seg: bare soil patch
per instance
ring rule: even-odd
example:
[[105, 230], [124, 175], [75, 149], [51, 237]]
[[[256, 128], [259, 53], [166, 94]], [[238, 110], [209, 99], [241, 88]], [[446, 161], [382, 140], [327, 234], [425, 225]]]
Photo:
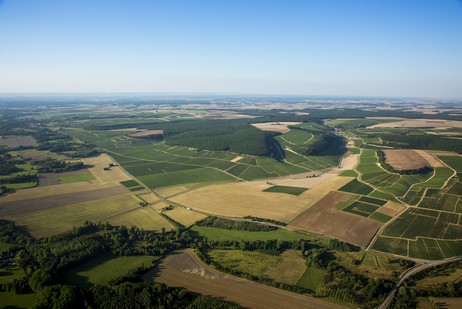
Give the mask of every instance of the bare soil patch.
[[243, 158], [244, 157], [238, 156], [237, 155], [234, 159], [233, 159], [229, 161], [234, 163], [237, 162]]
[[432, 167], [445, 167], [444, 163], [440, 161], [437, 157], [428, 152], [424, 150], [415, 150], [418, 154], [422, 156]]
[[383, 150], [385, 157], [385, 162], [396, 170], [413, 170], [422, 168], [430, 165], [430, 163], [422, 156], [415, 150], [399, 149], [394, 149], [392, 150]]
[[350, 170], [354, 168], [358, 163], [359, 155], [357, 154], [353, 154], [355, 155], [350, 155], [346, 157], [343, 158], [340, 164], [340, 166], [339, 170]]
[[144, 137], [152, 135], [163, 135], [163, 130], [141, 130], [134, 133], [129, 134], [128, 136], [133, 137]]
[[291, 226], [300, 229], [325, 235], [345, 241], [365, 248], [370, 242], [375, 234], [383, 224], [377, 221], [355, 215], [345, 212], [336, 210], [334, 207], [337, 203], [348, 200], [349, 194], [341, 192], [331, 192], [311, 207], [299, 215], [288, 224]]
[[300, 122], [268, 122], [264, 123], [258, 123], [250, 124], [257, 128], [263, 131], [268, 131], [284, 133], [285, 133], [291, 130], [287, 126], [292, 125], [300, 124]]
[[400, 213], [405, 207], [401, 205], [391, 201], [388, 201], [386, 204], [380, 207], [379, 208], [376, 212], [378, 212], [389, 216], [394, 217]]
[[462, 121], [448, 120], [441, 120], [437, 119], [433, 120], [425, 119], [407, 119], [401, 121], [382, 123], [371, 126], [368, 128], [390, 128], [413, 127], [418, 127], [427, 128], [431, 127], [438, 128], [462, 128]]
[[171, 253], [163, 260], [157, 268], [146, 274], [146, 278], [151, 278], [157, 282], [160, 282], [172, 287], [183, 287], [193, 292], [223, 298], [224, 300], [237, 303], [246, 308], [292, 308], [296, 309], [301, 308], [323, 309], [344, 308], [335, 304], [324, 302], [320, 300], [282, 290], [225, 274], [214, 269], [202, 263], [191, 250], [183, 250]]
[[[26, 213], [41, 210], [53, 208], [66, 205], [92, 200], [115, 195], [123, 194], [129, 191], [122, 186], [114, 186], [106, 188], [65, 194], [59, 194], [61, 191], [55, 191], [55, 195], [46, 196], [46, 197], [26, 199], [6, 202], [2, 199], [0, 199], [1, 202], [0, 207], [0, 216], [8, 216]], [[69, 186], [72, 184], [67, 184], [65, 185]], [[53, 187], [60, 186], [58, 185]]]
[[0, 138], [0, 146], [6, 146], [9, 148], [16, 148], [21, 146], [26, 147], [35, 147], [38, 145], [36, 141], [33, 137], [29, 136], [26, 136], [22, 137], [4, 137]]

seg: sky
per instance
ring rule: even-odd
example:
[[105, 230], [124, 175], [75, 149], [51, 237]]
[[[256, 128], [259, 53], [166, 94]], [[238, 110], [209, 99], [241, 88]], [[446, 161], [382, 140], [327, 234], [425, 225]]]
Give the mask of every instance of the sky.
[[115, 92], [264, 94], [382, 96], [462, 98], [462, 0], [305, 0], [301, 1], [217, 0], [212, 1], [192, 0], [124, 0], [0, 0], [0, 93], [67, 92]]

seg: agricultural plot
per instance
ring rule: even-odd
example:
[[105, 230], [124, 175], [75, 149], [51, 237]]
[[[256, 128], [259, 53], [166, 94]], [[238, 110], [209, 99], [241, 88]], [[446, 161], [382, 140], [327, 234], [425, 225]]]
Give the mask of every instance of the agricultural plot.
[[4, 137], [0, 137], [0, 147], [5, 146], [12, 149], [20, 147], [35, 147], [38, 145], [36, 141], [33, 137], [29, 136], [13, 137], [15, 136], [6, 136], [8, 137], [2, 136]]
[[[179, 146], [169, 146], [162, 142], [155, 143], [145, 140], [135, 140], [128, 137], [122, 132], [66, 130], [66, 133], [104, 148], [130, 173], [151, 188], [155, 188], [201, 182], [226, 182], [240, 180], [251, 180], [272, 177], [276, 177], [322, 169], [338, 165], [338, 156], [306, 157], [286, 151], [286, 162], [280, 163], [270, 157], [252, 157], [244, 156], [239, 160], [232, 161], [238, 156], [233, 153], [193, 149]], [[292, 130], [303, 132], [299, 130]]]
[[212, 250], [208, 252], [209, 257], [216, 263], [222, 267], [237, 270], [241, 272], [261, 277], [267, 277], [279, 282], [294, 285], [298, 282], [300, 278], [304, 273], [306, 269], [306, 263], [300, 252], [295, 250], [288, 250], [279, 255], [272, 255], [259, 252], [235, 250]]
[[150, 230], [158, 232], [162, 231], [162, 229], [169, 231], [174, 229], [174, 226], [164, 218], [154, 211], [155, 210], [148, 206], [149, 207], [140, 207], [118, 214], [101, 219], [102, 222], [108, 222], [113, 225], [118, 226], [126, 226], [128, 227], [135, 226], [145, 230]]
[[81, 173], [83, 174], [70, 175], [66, 176], [62, 176], [58, 178], [59, 183], [65, 184], [68, 183], [72, 183], [84, 181], [88, 181], [95, 180], [95, 178], [92, 174], [88, 173]]
[[266, 192], [270, 192], [281, 193], [289, 194], [293, 195], [298, 196], [307, 190], [309, 189], [305, 188], [295, 187], [285, 186], [272, 186], [262, 191]]
[[427, 206], [434, 205], [434, 209], [417, 208], [409, 209], [402, 214], [385, 229], [374, 246], [378, 250], [384, 249], [384, 251], [392, 253], [402, 252], [403, 248], [399, 249], [392, 245], [387, 245], [388, 242], [399, 243], [408, 242], [409, 250], [405, 255], [416, 258], [427, 259], [438, 259], [447, 258], [462, 254], [462, 244], [460, 240], [462, 237], [462, 228], [460, 214], [447, 211], [440, 211], [442, 207], [437, 208], [438, 204], [426, 203], [429, 201], [423, 199]]
[[442, 160], [442, 161], [453, 169], [458, 173], [462, 173], [462, 157], [460, 156], [438, 156], [438, 158]]
[[170, 210], [164, 212], [165, 215], [184, 226], [189, 227], [199, 221], [205, 218], [206, 218], [206, 216], [197, 212], [189, 210], [179, 207], [175, 207], [174, 209]]
[[391, 150], [383, 150], [385, 157], [385, 163], [389, 165], [396, 170], [415, 170], [426, 167], [430, 166], [430, 163], [422, 156], [418, 152], [413, 150], [403, 149], [395, 149]]
[[341, 191], [357, 194], [362, 194], [366, 195], [372, 192], [373, 188], [367, 185], [362, 183], [355, 179], [339, 189]]
[[312, 266], [308, 267], [301, 277], [300, 277], [298, 282], [297, 283], [298, 286], [309, 289], [314, 292], [322, 282], [327, 272], [323, 269], [321, 269], [314, 265], [310, 265]]
[[235, 302], [244, 307], [260, 309], [293, 308], [293, 309], [310, 308], [328, 309], [343, 308], [342, 306], [330, 303], [324, 302], [318, 299], [309, 297], [260, 284], [219, 272], [204, 264], [189, 250], [173, 252], [162, 261], [157, 269], [152, 274], [152, 279], [173, 287], [183, 287], [193, 292], [219, 297], [227, 301]]
[[89, 261], [79, 265], [64, 273], [64, 281], [82, 288], [89, 288], [92, 284], [99, 285], [107, 285], [112, 280], [128, 274], [130, 270], [133, 270], [142, 266], [147, 267], [151, 265], [158, 258], [151, 256], [118, 256], [120, 257], [113, 256], [107, 253], [104, 253]]
[[188, 191], [174, 196], [170, 200], [184, 206], [209, 214], [214, 214], [235, 217], [240, 217], [251, 216], [271, 219], [284, 222], [288, 222], [302, 211], [312, 205], [332, 190], [336, 190], [348, 182], [352, 178], [344, 177], [333, 177], [328, 180], [315, 184], [308, 190], [298, 196], [287, 194], [272, 194], [262, 191], [270, 186], [264, 182], [254, 182], [212, 185]]
[[[129, 194], [123, 195], [116, 195], [98, 199], [94, 199], [84, 202], [49, 208], [8, 215], [3, 215], [4, 218], [14, 221], [21, 225], [27, 226], [32, 235], [36, 237], [45, 237], [63, 232], [72, 229], [72, 227], [81, 225], [87, 220], [97, 222], [99, 221], [106, 222], [109, 217], [140, 207], [138, 205], [138, 200]], [[72, 204], [72, 199], [67, 202]]]
[[[299, 215], [289, 223], [289, 226], [325, 235], [345, 241], [365, 248], [382, 225], [382, 223], [374, 220], [343, 211], [338, 211], [335, 206], [352, 198], [349, 194], [341, 192], [331, 192]], [[377, 206], [369, 205], [374, 208]]]

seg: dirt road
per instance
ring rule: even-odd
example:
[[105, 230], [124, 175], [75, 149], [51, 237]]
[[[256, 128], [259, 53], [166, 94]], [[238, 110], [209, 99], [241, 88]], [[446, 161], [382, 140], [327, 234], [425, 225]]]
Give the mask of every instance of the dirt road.
[[240, 305], [249, 308], [283, 308], [336, 309], [345, 308], [343, 306], [322, 301], [318, 299], [297, 294], [275, 288], [226, 274], [218, 271], [202, 263], [191, 249], [174, 252], [166, 257], [158, 267], [146, 275], [154, 280], [173, 287], [183, 287], [193, 292], [217, 297]]

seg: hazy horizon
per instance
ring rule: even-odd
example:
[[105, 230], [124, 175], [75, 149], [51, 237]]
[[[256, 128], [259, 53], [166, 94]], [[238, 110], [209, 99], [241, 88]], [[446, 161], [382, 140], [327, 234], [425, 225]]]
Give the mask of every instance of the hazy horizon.
[[119, 93], [235, 95], [378, 97], [435, 98], [462, 99], [462, 3], [456, 0], [396, 1], [379, 2], [361, 1], [219, 1], [131, 1], [83, 1], [75, 2], [16, 0], [0, 0], [0, 26], [7, 31], [0, 32], [0, 94], [13, 94], [54, 93], [61, 94]]

